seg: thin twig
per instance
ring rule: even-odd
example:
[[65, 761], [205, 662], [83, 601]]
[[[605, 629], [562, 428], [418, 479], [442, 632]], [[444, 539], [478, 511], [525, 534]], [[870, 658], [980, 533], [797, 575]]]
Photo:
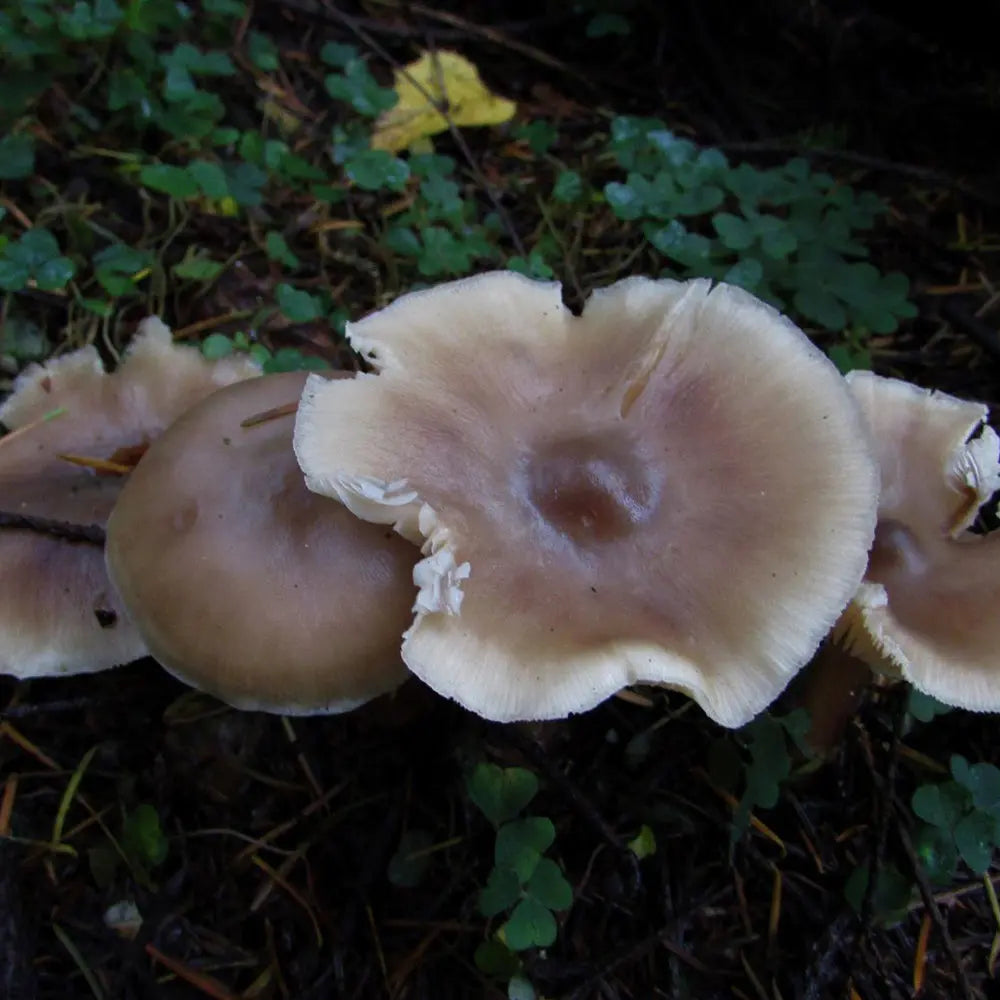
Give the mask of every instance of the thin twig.
[[954, 968], [962, 1000], [973, 1000], [972, 988], [966, 975], [965, 969], [948, 929], [946, 922], [924, 871], [918, 858], [908, 831], [901, 822], [897, 827], [898, 835], [909, 860], [917, 886], [927, 912], [930, 916], [935, 929], [938, 933], [950, 960]]
[[7, 528], [30, 531], [72, 543], [80, 543], [104, 547], [106, 534], [103, 528], [96, 524], [84, 525], [31, 515], [0, 510], [0, 529]]

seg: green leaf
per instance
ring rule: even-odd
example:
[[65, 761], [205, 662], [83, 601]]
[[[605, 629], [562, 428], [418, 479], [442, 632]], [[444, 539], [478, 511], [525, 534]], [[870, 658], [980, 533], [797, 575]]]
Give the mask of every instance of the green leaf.
[[15, 314], [7, 316], [0, 329], [0, 354], [14, 359], [20, 362], [41, 361], [50, 353], [51, 349], [44, 331], [35, 322]]
[[647, 825], [643, 824], [640, 829], [639, 833], [631, 840], [627, 844], [628, 848], [631, 850], [638, 860], [642, 860], [655, 854], [657, 848], [655, 836], [651, 828]]
[[807, 285], [794, 293], [793, 302], [797, 310], [807, 319], [815, 322], [832, 331], [841, 331], [848, 323], [847, 313], [838, 298], [827, 289], [820, 285]]
[[364, 61], [360, 59], [354, 59], [344, 64], [343, 73], [329, 74], [324, 81], [327, 92], [331, 96], [348, 104], [358, 113], [369, 118], [374, 118], [393, 107], [398, 101], [398, 97], [394, 90], [381, 87], [370, 73]]
[[385, 231], [384, 241], [387, 247], [396, 253], [406, 256], [418, 256], [423, 250], [419, 239], [410, 227], [394, 226]]
[[30, 176], [34, 171], [35, 158], [34, 154], [35, 148], [33, 136], [25, 133], [14, 133], [6, 136], [0, 140], [0, 180], [6, 180], [19, 179]]
[[914, 849], [923, 869], [932, 883], [936, 885], [948, 885], [952, 880], [958, 860], [958, 852], [951, 832], [925, 823], [920, 823], [914, 837]]
[[584, 190], [584, 184], [582, 176], [575, 170], [565, 170], [560, 173], [556, 179], [552, 192], [552, 197], [554, 201], [565, 204], [569, 204], [576, 201], [582, 197]]
[[8, 246], [6, 253], [8, 257], [23, 260], [30, 269], [36, 270], [48, 261], [58, 256], [61, 251], [58, 242], [53, 234], [45, 228], [36, 226], [24, 233], [15, 244]]
[[472, 259], [476, 255], [475, 250], [470, 243], [461, 241], [449, 230], [440, 226], [429, 226], [421, 231], [422, 247], [417, 263], [418, 271], [425, 276], [432, 277], [444, 274], [465, 274], [470, 268]]
[[[872, 915], [883, 927], [891, 927], [901, 922], [907, 917], [909, 904], [913, 893], [913, 884], [892, 865], [888, 863], [878, 872], [874, 891], [872, 895]], [[860, 865], [854, 869], [848, 878], [844, 888], [844, 896], [856, 913], [860, 913], [869, 881], [868, 865]]]
[[263, 202], [262, 189], [268, 178], [267, 173], [259, 167], [253, 164], [242, 161], [223, 165], [229, 193], [238, 205], [245, 207], [257, 207]]
[[6, 257], [0, 255], [0, 290], [7, 292], [14, 292], [22, 290], [28, 283], [31, 277], [31, 269], [23, 262]]
[[229, 196], [229, 188], [224, 170], [219, 164], [211, 161], [198, 159], [190, 162], [186, 169], [189, 174], [196, 182], [201, 191], [206, 197], [218, 200]]
[[203, 356], [210, 361], [220, 360], [231, 355], [235, 349], [231, 338], [224, 334], [214, 333], [205, 337], [200, 346]]
[[303, 354], [299, 349], [290, 347], [282, 347], [277, 350], [274, 355], [263, 362], [263, 369], [265, 374], [271, 374], [294, 371], [318, 371], [330, 369], [330, 365], [321, 358]]
[[344, 68], [350, 63], [359, 59], [360, 54], [357, 48], [351, 45], [332, 42], [327, 42], [322, 48], [320, 54], [321, 60], [329, 65], [340, 68]]
[[609, 205], [616, 216], [624, 221], [633, 221], [639, 219], [644, 213], [644, 204], [642, 199], [633, 187], [619, 182], [608, 182], [604, 188], [604, 195]]
[[172, 271], [176, 277], [204, 282], [213, 280], [224, 269], [225, 265], [206, 256], [199, 255], [190, 248], [184, 259], [173, 266]]
[[433, 174], [421, 182], [420, 189], [420, 194], [427, 201], [431, 218], [441, 218], [460, 219], [462, 214], [463, 202], [458, 184], [451, 180], [439, 174]]
[[842, 375], [854, 370], [871, 370], [872, 364], [871, 352], [867, 348], [855, 346], [851, 344], [835, 344], [828, 348], [827, 354]]
[[280, 65], [278, 50], [272, 39], [267, 35], [255, 30], [250, 30], [247, 37], [247, 49], [250, 60], [258, 68], [267, 73], [278, 69]]
[[501, 940], [492, 939], [480, 943], [475, 950], [474, 959], [477, 968], [485, 974], [500, 979], [508, 979], [514, 975], [520, 970], [522, 965], [521, 961]]
[[300, 260], [290, 249], [283, 235], [276, 231], [269, 231], [265, 238], [265, 249], [269, 258], [275, 260], [289, 268], [294, 269], [300, 267]]
[[122, 839], [123, 847], [127, 853], [145, 867], [155, 867], [163, 863], [167, 857], [169, 845], [161, 827], [159, 815], [154, 807], [148, 804], [141, 804], [125, 816]]
[[48, 260], [36, 270], [35, 276], [38, 287], [43, 290], [54, 290], [63, 288], [72, 278], [75, 272], [75, 266], [72, 260], [62, 255]]
[[747, 221], [729, 213], [718, 213], [712, 217], [713, 226], [718, 234], [721, 241], [728, 249], [738, 251], [748, 249], [755, 241], [755, 234], [752, 227]]
[[917, 817], [934, 826], [947, 830], [952, 830], [959, 819], [968, 809], [971, 804], [971, 796], [959, 783], [949, 781], [937, 784], [925, 784], [916, 789], [911, 799], [911, 808]]
[[915, 719], [924, 723], [929, 722], [938, 715], [944, 714], [954, 711], [952, 707], [941, 702], [931, 696], [911, 687], [909, 694], [907, 710]]
[[494, 868], [490, 874], [485, 887], [480, 893], [479, 902], [480, 911], [485, 917], [490, 918], [506, 910], [521, 898], [521, 883], [516, 873], [510, 869], [500, 868]]
[[376, 191], [380, 190], [399, 191], [404, 188], [409, 177], [409, 168], [406, 162], [384, 150], [374, 150], [368, 149], [357, 153], [345, 163], [345, 171], [349, 179], [363, 190]]
[[751, 257], [744, 257], [727, 271], [723, 277], [723, 281], [739, 286], [751, 292], [755, 292], [763, 279], [764, 271], [761, 261]]
[[517, 904], [503, 929], [503, 934], [509, 948], [515, 952], [534, 947], [547, 947], [555, 942], [557, 934], [557, 925], [552, 912], [536, 900], [529, 897]]
[[711, 242], [699, 234], [689, 233], [680, 221], [674, 220], [663, 227], [653, 223], [648, 223], [643, 226], [644, 237], [661, 253], [673, 260], [700, 273], [705, 269], [711, 253]]
[[538, 792], [538, 779], [532, 772], [522, 768], [504, 768], [488, 763], [479, 763], [467, 780], [467, 788], [470, 799], [495, 827], [515, 817], [528, 805]]
[[[1000, 770], [991, 764], [983, 762], [969, 766], [967, 760], [955, 754], [952, 758], [952, 772], [955, 779], [971, 793], [973, 804], [975, 808], [989, 812], [994, 812], [1000, 809]], [[956, 768], [956, 760], [961, 762]]]
[[123, 15], [114, 0], [95, 0], [92, 4], [79, 0], [67, 11], [58, 11], [59, 31], [68, 38], [78, 41], [85, 41], [107, 37], [112, 34]]
[[142, 184], [154, 190], [160, 191], [180, 200], [196, 196], [199, 192], [199, 185], [196, 179], [186, 168], [167, 164], [150, 164], [142, 167], [139, 172], [139, 178]]
[[548, 280], [554, 278], [554, 272], [545, 260], [541, 252], [537, 248], [532, 250], [527, 258], [517, 256], [510, 258], [507, 262], [508, 269], [538, 280]]
[[320, 300], [307, 292], [297, 289], [286, 283], [280, 283], [276, 289], [276, 298], [282, 313], [293, 323], [304, 323], [318, 319], [324, 314]]
[[538, 863], [525, 888], [527, 895], [551, 910], [565, 910], [571, 908], [573, 901], [573, 890], [555, 860], [543, 857]]
[[420, 884], [430, 864], [430, 854], [425, 850], [432, 844], [432, 837], [427, 831], [420, 829], [411, 829], [402, 835], [398, 848], [388, 863], [387, 878], [396, 887], [411, 888]]
[[998, 838], [997, 823], [990, 814], [976, 810], [959, 820], [954, 827], [954, 839], [961, 857], [973, 872], [979, 875], [984, 875], [991, 866], [993, 850]]
[[525, 124], [521, 124], [515, 127], [514, 134], [516, 138], [527, 141], [529, 147], [536, 156], [544, 155], [555, 143], [558, 139], [558, 131], [552, 123], [544, 120], [536, 120]]
[[497, 867], [511, 869], [517, 874], [522, 883], [527, 882], [537, 866], [542, 853], [555, 841], [555, 829], [550, 819], [543, 817], [528, 817], [508, 822], [500, 827], [497, 833], [495, 847], [495, 863]]

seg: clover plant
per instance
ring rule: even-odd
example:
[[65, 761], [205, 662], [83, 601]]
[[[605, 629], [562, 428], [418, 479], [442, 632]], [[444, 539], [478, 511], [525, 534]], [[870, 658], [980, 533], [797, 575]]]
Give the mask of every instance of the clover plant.
[[522, 965], [517, 953], [554, 944], [557, 934], [556, 912], [567, 910], [572, 904], [573, 892], [556, 861], [545, 856], [555, 839], [555, 830], [550, 818], [522, 814], [538, 791], [538, 781], [533, 773], [521, 768], [503, 768], [481, 762], [467, 780], [467, 790], [471, 800], [495, 827], [494, 865], [478, 900], [479, 910], [487, 918], [502, 916], [504, 920], [491, 939], [482, 943], [476, 951], [476, 963], [483, 972], [509, 980], [509, 996], [533, 996], [529, 981], [522, 975]]
[[606, 183], [603, 196], [619, 219], [638, 225], [644, 237], [667, 261], [665, 272], [680, 277], [706, 276], [735, 283], [806, 321], [836, 332], [853, 326], [877, 333], [893, 332], [900, 319], [915, 316], [906, 278], [896, 271], [885, 275], [867, 261], [868, 249], [857, 239], [858, 233], [871, 229], [886, 207], [874, 193], [858, 193], [829, 174], [812, 170], [806, 160], [797, 158], [770, 169], [757, 169], [746, 163], [733, 166], [720, 150], [701, 147], [669, 130], [661, 120], [620, 116], [612, 121], [609, 150], [617, 166], [626, 172], [623, 178]]

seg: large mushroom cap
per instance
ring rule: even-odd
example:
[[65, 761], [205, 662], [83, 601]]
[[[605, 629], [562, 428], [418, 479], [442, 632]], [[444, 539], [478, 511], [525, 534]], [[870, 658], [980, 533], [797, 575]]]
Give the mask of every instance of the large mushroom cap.
[[243, 426], [248, 417], [297, 401], [306, 378], [303, 372], [267, 376], [217, 392], [186, 414], [153, 444], [131, 476], [109, 521], [107, 551], [110, 573], [153, 656], [178, 677], [239, 707], [299, 714], [346, 710], [395, 687], [408, 676], [398, 651], [415, 592], [410, 578], [420, 552], [387, 530], [358, 520], [338, 504], [307, 491], [291, 448], [293, 412]]
[[690, 693], [722, 725], [741, 725], [768, 704], [815, 649], [860, 581], [874, 525], [878, 477], [859, 415], [834, 367], [789, 321], [733, 286], [627, 279], [594, 294], [578, 319], [563, 306], [558, 285], [534, 282], [512, 273], [491, 273], [410, 294], [347, 329], [350, 338], [380, 372], [344, 384], [308, 381], [296, 425], [296, 450], [310, 487], [423, 543], [426, 557], [416, 568], [418, 614], [402, 648], [405, 661], [428, 685], [486, 717], [499, 720], [547, 718], [585, 710], [631, 682], [660, 682]]
[[870, 426], [882, 472], [882, 489], [875, 540], [864, 581], [840, 625], [848, 646], [885, 669], [901, 673], [919, 689], [947, 703], [975, 710], [1000, 711], [1000, 535], [980, 536], [967, 531], [983, 503], [1000, 485], [997, 435], [984, 424], [987, 407], [866, 372], [850, 373], [848, 382]]
[[0, 511], [69, 525], [68, 538], [12, 526], [0, 527], [0, 672], [27, 677], [95, 671], [145, 656], [145, 648], [108, 580], [101, 544], [76, 540], [85, 534], [72, 528], [103, 527], [120, 490], [123, 478], [65, 460], [64, 455], [127, 464], [181, 412], [216, 388], [260, 373], [247, 358], [208, 362], [194, 347], [174, 346], [169, 329], [155, 317], [145, 320], [117, 370], [107, 375], [95, 348], [88, 347], [26, 370], [16, 382], [13, 393], [0, 408], [0, 421], [13, 432], [0, 439]]

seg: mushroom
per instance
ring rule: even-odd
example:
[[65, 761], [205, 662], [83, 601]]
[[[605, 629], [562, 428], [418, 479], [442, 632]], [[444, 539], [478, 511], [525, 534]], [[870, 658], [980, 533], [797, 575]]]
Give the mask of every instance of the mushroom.
[[384, 528], [360, 521], [340, 505], [307, 490], [291, 447], [294, 410], [305, 381], [304, 372], [267, 376], [223, 389], [183, 415], [149, 448], [124, 488], [108, 524], [107, 558], [110, 574], [152, 655], [171, 673], [237, 707], [293, 714], [345, 711], [398, 686], [408, 675], [398, 654], [414, 595], [412, 572], [420, 551]]
[[563, 306], [558, 284], [536, 282], [510, 272], [494, 272], [411, 293], [348, 328], [348, 338], [378, 371], [340, 384], [309, 378], [296, 420], [295, 448], [309, 488], [336, 498], [362, 518], [389, 525], [424, 548], [414, 573], [419, 592], [402, 650], [406, 665], [431, 687], [485, 717], [501, 721], [553, 718], [585, 710], [632, 682], [657, 682], [690, 694], [717, 723], [739, 727], [770, 703], [817, 647], [860, 581], [874, 526], [878, 477], [860, 417], [836, 369], [789, 320], [747, 293], [729, 285], [630, 278], [593, 293], [579, 318]]
[[145, 655], [145, 649], [108, 580], [102, 551], [103, 526], [121, 488], [122, 477], [148, 443], [185, 408], [222, 385], [260, 373], [257, 365], [244, 358], [209, 363], [194, 347], [174, 346], [169, 329], [154, 317], [144, 321], [117, 371], [106, 374], [96, 349], [90, 346], [26, 370], [15, 382], [14, 392], [0, 408], [0, 420], [11, 432], [0, 440], [0, 672], [25, 677], [91, 672], [124, 663]]
[[918, 689], [948, 704], [979, 711], [1000, 711], [1000, 535], [982, 535], [968, 531], [984, 504], [1000, 486], [999, 439], [985, 423], [988, 407], [866, 372], [851, 372], [846, 378], [869, 424], [881, 468], [882, 486], [874, 544], [863, 582], [836, 630], [846, 648], [880, 671], [906, 678]]

